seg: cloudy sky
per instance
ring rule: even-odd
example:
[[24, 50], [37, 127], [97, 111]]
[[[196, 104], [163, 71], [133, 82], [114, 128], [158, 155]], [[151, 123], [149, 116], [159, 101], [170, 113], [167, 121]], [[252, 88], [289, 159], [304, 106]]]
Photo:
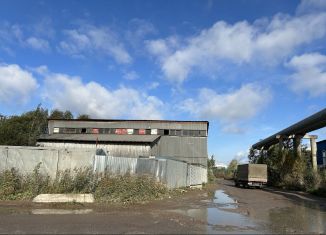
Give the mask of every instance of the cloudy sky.
[[[210, 155], [214, 154], [217, 161], [228, 163], [233, 157], [240, 158], [245, 155], [249, 147], [260, 139], [268, 136], [291, 124], [324, 108], [326, 103], [326, 1], [320, 0], [303, 1], [287, 0], [260, 1], [256, 0], [224, 0], [134, 1], [119, 0], [115, 1], [28, 1], [2, 0], [0, 10], [0, 113], [5, 115], [20, 114], [36, 107], [39, 103], [50, 109], [70, 110], [75, 114], [87, 113], [93, 118], [204, 120], [210, 121], [208, 148]], [[320, 139], [326, 138], [325, 128], [316, 132]]]

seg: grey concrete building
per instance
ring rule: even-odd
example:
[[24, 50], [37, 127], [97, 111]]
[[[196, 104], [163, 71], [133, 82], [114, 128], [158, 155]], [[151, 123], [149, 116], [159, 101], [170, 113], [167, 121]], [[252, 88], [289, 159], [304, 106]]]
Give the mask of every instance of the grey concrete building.
[[169, 158], [183, 161], [194, 164], [207, 165], [207, 139], [209, 126], [209, 122], [205, 121], [182, 121], [160, 120], [117, 120], [95, 119], [76, 120], [48, 119], [48, 133], [41, 136], [38, 140], [38, 145], [46, 147], [83, 148], [100, 148], [104, 150], [111, 156], [132, 157], [144, 157]]

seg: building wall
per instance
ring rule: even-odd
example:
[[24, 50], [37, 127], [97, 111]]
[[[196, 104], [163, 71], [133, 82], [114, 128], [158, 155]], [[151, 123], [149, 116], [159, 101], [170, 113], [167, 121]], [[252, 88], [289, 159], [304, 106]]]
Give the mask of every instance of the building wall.
[[139, 128], [148, 129], [178, 129], [199, 130], [207, 130], [207, 123], [203, 122], [164, 122], [146, 121], [142, 122], [138, 121], [111, 121], [113, 122], [107, 121], [79, 121], [49, 120], [48, 125], [49, 130], [49, 134], [53, 134], [53, 128], [56, 127], [85, 128], [131, 128], [135, 129]]
[[326, 151], [326, 140], [318, 142], [317, 143], [317, 165], [323, 165], [323, 151]]
[[[174, 159], [187, 162], [193, 164], [199, 164], [207, 167], [207, 144], [208, 122], [184, 122], [162, 121], [99, 121], [93, 120], [85, 121], [49, 120], [48, 126], [49, 128], [49, 134], [53, 134], [53, 128], [121, 128], [130, 129], [156, 129], [160, 130], [160, 138], [158, 141], [151, 144], [130, 143], [122, 144], [101, 144], [97, 146], [109, 151], [109, 155], [125, 157], [153, 156]], [[71, 143], [39, 143], [43, 146], [56, 147], [69, 147], [94, 148], [95, 144]], [[181, 135], [177, 135], [176, 130], [182, 130]], [[171, 130], [167, 136], [163, 130]]]
[[111, 156], [122, 157], [129, 157], [150, 156], [151, 154], [151, 147], [148, 145], [142, 144], [144, 145], [122, 144], [100, 144], [96, 145], [96, 144], [74, 143], [63, 143], [46, 142], [42, 142], [37, 144], [43, 147], [65, 148], [73, 148], [78, 149], [76, 148], [85, 149], [93, 149], [100, 148], [106, 151], [107, 154]]
[[188, 162], [194, 164], [199, 164], [207, 166], [207, 156], [208, 158], [207, 149], [207, 137], [189, 137], [167, 136], [161, 136], [161, 137], [157, 144], [152, 147], [152, 151], [151, 155], [161, 157], [171, 158]]

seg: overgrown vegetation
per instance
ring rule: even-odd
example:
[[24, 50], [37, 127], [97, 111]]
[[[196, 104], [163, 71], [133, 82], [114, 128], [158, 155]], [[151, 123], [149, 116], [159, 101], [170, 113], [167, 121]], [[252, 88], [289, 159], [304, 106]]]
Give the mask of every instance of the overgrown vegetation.
[[33, 173], [25, 175], [20, 174], [16, 169], [7, 170], [0, 173], [0, 200], [30, 200], [39, 194], [44, 193], [93, 193], [97, 201], [104, 202], [112, 202], [127, 203], [142, 202], [162, 198], [168, 195], [169, 192], [164, 185], [147, 176], [132, 176], [127, 174], [123, 176], [101, 175], [94, 175], [90, 168], [76, 169], [72, 171], [68, 170], [59, 173], [55, 179], [51, 180], [47, 174], [40, 173], [40, 163], [34, 169]]
[[[34, 146], [37, 140], [40, 135], [46, 132], [47, 128], [47, 119], [50, 118], [66, 119], [70, 119], [74, 118], [72, 113], [69, 111], [61, 111], [57, 109], [53, 110], [49, 114], [48, 110], [43, 108], [39, 105], [36, 109], [16, 116], [4, 116], [0, 114], [0, 145], [5, 145], [28, 146]], [[88, 119], [89, 115], [84, 114], [80, 114], [76, 119]]]
[[238, 161], [239, 160], [233, 159], [232, 159], [227, 168], [225, 171], [225, 173], [224, 178], [227, 179], [232, 179], [234, 178], [234, 174], [237, 169]]
[[214, 171], [215, 166], [215, 162], [214, 155], [212, 155], [210, 159], [207, 160], [207, 177], [208, 183], [214, 182], [215, 178]]
[[249, 161], [252, 163], [260, 163], [267, 164], [268, 168], [268, 183], [273, 186], [281, 187], [293, 190], [300, 190], [310, 192], [317, 194], [325, 194], [326, 190], [326, 178], [325, 171], [321, 170], [316, 172], [312, 169], [311, 156], [310, 158], [311, 153], [305, 148], [303, 148], [301, 156], [295, 156], [292, 147], [289, 142], [287, 148], [281, 151], [279, 150], [278, 146], [273, 146], [268, 150], [264, 153], [260, 153], [254, 150], [251, 150], [249, 156]]

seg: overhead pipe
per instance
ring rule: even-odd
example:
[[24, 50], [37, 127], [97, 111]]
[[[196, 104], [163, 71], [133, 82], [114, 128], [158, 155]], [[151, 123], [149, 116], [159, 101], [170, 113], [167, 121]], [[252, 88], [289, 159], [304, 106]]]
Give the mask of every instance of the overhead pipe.
[[322, 110], [296, 123], [262, 140], [258, 142], [253, 145], [252, 146], [253, 149], [260, 149], [272, 146], [273, 145], [278, 143], [278, 136], [283, 136], [300, 135], [304, 136], [305, 134], [318, 129], [322, 128], [326, 126], [326, 108]]

